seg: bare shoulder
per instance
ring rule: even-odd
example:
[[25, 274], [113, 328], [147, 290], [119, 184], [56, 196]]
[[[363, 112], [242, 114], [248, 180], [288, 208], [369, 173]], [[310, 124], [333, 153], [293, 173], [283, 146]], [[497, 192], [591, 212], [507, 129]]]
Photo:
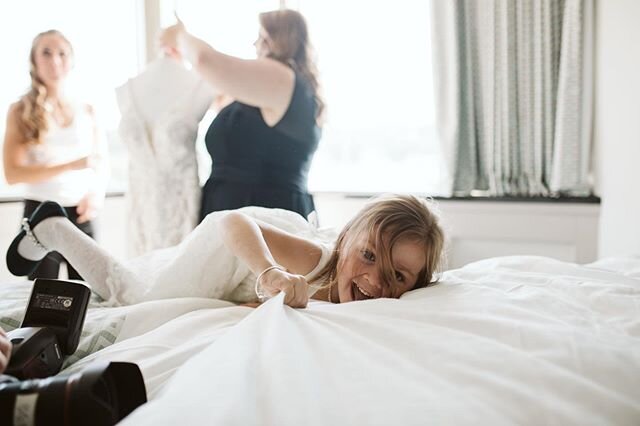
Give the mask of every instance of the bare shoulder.
[[22, 134], [24, 130], [23, 126], [22, 117], [24, 110], [24, 105], [20, 100], [10, 105], [7, 113], [6, 124], [5, 141], [10, 140], [22, 140], [23, 138]]
[[255, 67], [256, 74], [260, 76], [261, 83], [268, 86], [270, 98], [279, 93], [281, 98], [283, 98], [281, 102], [288, 104], [295, 85], [295, 72], [290, 66], [274, 59], [265, 57], [253, 60]]
[[268, 57], [264, 57], [256, 59], [254, 61], [262, 67], [271, 69], [279, 73], [286, 78], [293, 81], [295, 77], [295, 73], [292, 68], [288, 65], [282, 62], [272, 58]]
[[13, 121], [17, 121], [24, 110], [24, 106], [22, 102], [20, 101], [16, 101], [9, 106], [8, 110], [7, 117]]
[[28, 138], [27, 134], [29, 133], [26, 128], [22, 118], [24, 107], [24, 105], [19, 101], [10, 105], [7, 113], [6, 126], [4, 134], [4, 146], [3, 144], [5, 166], [21, 153], [26, 149]]

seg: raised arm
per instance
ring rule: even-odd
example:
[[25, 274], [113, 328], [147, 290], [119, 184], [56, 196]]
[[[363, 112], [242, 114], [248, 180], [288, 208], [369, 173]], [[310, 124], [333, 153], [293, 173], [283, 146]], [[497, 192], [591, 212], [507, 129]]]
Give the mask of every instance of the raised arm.
[[261, 58], [249, 60], [227, 55], [216, 50], [205, 42], [187, 32], [182, 22], [178, 20], [178, 24], [169, 27], [163, 31], [160, 37], [160, 42], [165, 51], [180, 54], [196, 68], [200, 74], [220, 91], [239, 101], [262, 109], [264, 115], [278, 118], [267, 124], [273, 125], [283, 116], [287, 109], [293, 94], [295, 79], [295, 74], [291, 68], [271, 58]]
[[260, 277], [260, 283], [265, 291], [273, 295], [281, 291], [285, 293], [285, 303], [293, 307], [305, 307], [308, 302], [308, 284], [303, 276], [312, 271], [321, 259], [321, 247], [312, 241], [295, 236], [265, 223], [255, 220], [240, 212], [229, 212], [222, 220], [222, 234], [225, 245], [257, 275], [273, 266], [282, 267], [271, 269]]
[[20, 129], [19, 104], [13, 104], [10, 108], [7, 117], [6, 128], [3, 149], [3, 161], [5, 178], [8, 184], [25, 183], [35, 183], [47, 180], [64, 172], [71, 170], [76, 170], [88, 167], [88, 158], [84, 157], [70, 162], [53, 165], [27, 165], [27, 149], [26, 138], [24, 134]]

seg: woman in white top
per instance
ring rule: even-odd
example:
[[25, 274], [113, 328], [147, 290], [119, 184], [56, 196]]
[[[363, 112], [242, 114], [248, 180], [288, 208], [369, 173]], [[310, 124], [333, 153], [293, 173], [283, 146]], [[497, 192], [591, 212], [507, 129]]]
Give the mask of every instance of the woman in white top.
[[[64, 206], [70, 219], [86, 234], [93, 236], [92, 220], [103, 203], [107, 178], [106, 148], [99, 135], [93, 110], [91, 106], [73, 101], [65, 90], [65, 84], [73, 65], [73, 52], [71, 44], [59, 31], [50, 30], [37, 35], [33, 41], [30, 56], [31, 87], [25, 95], [9, 108], [4, 144], [4, 173], [8, 184], [24, 184], [25, 209], [24, 218], [29, 217], [41, 201], [52, 200]], [[57, 253], [51, 253], [28, 278], [57, 278], [60, 264], [64, 259]], [[72, 267], [68, 265], [69, 277], [75, 279], [81, 278]]]

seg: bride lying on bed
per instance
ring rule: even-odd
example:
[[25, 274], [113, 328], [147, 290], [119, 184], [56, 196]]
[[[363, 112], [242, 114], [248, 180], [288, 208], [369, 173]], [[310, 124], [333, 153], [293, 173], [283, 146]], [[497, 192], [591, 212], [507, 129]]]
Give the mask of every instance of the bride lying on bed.
[[113, 305], [132, 304], [155, 299], [181, 297], [206, 297], [222, 299], [238, 303], [251, 303], [284, 291], [286, 305], [298, 308], [306, 307], [309, 298], [337, 303], [385, 297], [397, 298], [407, 291], [430, 284], [439, 265], [444, 241], [444, 235], [437, 218], [424, 202], [415, 197], [402, 195], [377, 198], [368, 203], [344, 228], [334, 241], [328, 242], [328, 235], [312, 227], [299, 215], [283, 210], [254, 207], [212, 213], [177, 246], [154, 251], [127, 261], [117, 260], [75, 227], [66, 217], [63, 209], [54, 202], [43, 202], [28, 220], [23, 221], [22, 229], [7, 251], [7, 266], [14, 275], [27, 276], [49, 251], [58, 251], [68, 260], [98, 295]]

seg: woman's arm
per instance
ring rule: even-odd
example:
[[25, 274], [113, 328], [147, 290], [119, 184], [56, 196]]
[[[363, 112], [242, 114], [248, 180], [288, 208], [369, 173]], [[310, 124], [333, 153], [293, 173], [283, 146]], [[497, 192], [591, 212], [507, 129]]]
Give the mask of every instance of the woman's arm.
[[293, 307], [306, 307], [308, 300], [308, 284], [303, 276], [312, 271], [318, 263], [322, 252], [320, 246], [309, 240], [295, 236], [263, 222], [257, 221], [240, 212], [229, 212], [222, 220], [221, 226], [223, 241], [230, 251], [240, 259], [257, 275], [271, 266], [280, 265], [287, 270], [272, 269], [261, 276], [261, 284], [268, 293], [275, 294], [281, 291], [285, 293], [285, 303]]
[[205, 42], [187, 32], [182, 22], [178, 21], [176, 25], [169, 27], [162, 32], [160, 42], [164, 49], [170, 52], [178, 52], [188, 60], [199, 72], [202, 76], [221, 92], [226, 94], [239, 101], [260, 108], [269, 116], [277, 117], [274, 123], [267, 123], [274, 126], [287, 110], [293, 93], [295, 82], [295, 75], [292, 69], [281, 63], [270, 58], [260, 58], [253, 60], [247, 60], [224, 54], [216, 50]]
[[90, 157], [91, 166], [94, 170], [96, 175], [94, 184], [89, 191], [78, 204], [77, 209], [78, 218], [76, 222], [81, 223], [89, 221], [96, 217], [99, 211], [103, 207], [108, 182], [110, 175], [109, 159], [107, 142], [102, 133], [97, 120], [95, 111], [91, 105], [84, 105], [86, 111], [92, 120], [92, 153]]
[[70, 162], [54, 165], [26, 165], [27, 155], [27, 147], [25, 135], [21, 132], [20, 128], [19, 105], [14, 103], [10, 108], [7, 117], [6, 127], [3, 150], [3, 161], [5, 178], [8, 184], [25, 183], [35, 183], [47, 180], [60, 174], [67, 171], [83, 169], [88, 167], [88, 158], [84, 157]]

